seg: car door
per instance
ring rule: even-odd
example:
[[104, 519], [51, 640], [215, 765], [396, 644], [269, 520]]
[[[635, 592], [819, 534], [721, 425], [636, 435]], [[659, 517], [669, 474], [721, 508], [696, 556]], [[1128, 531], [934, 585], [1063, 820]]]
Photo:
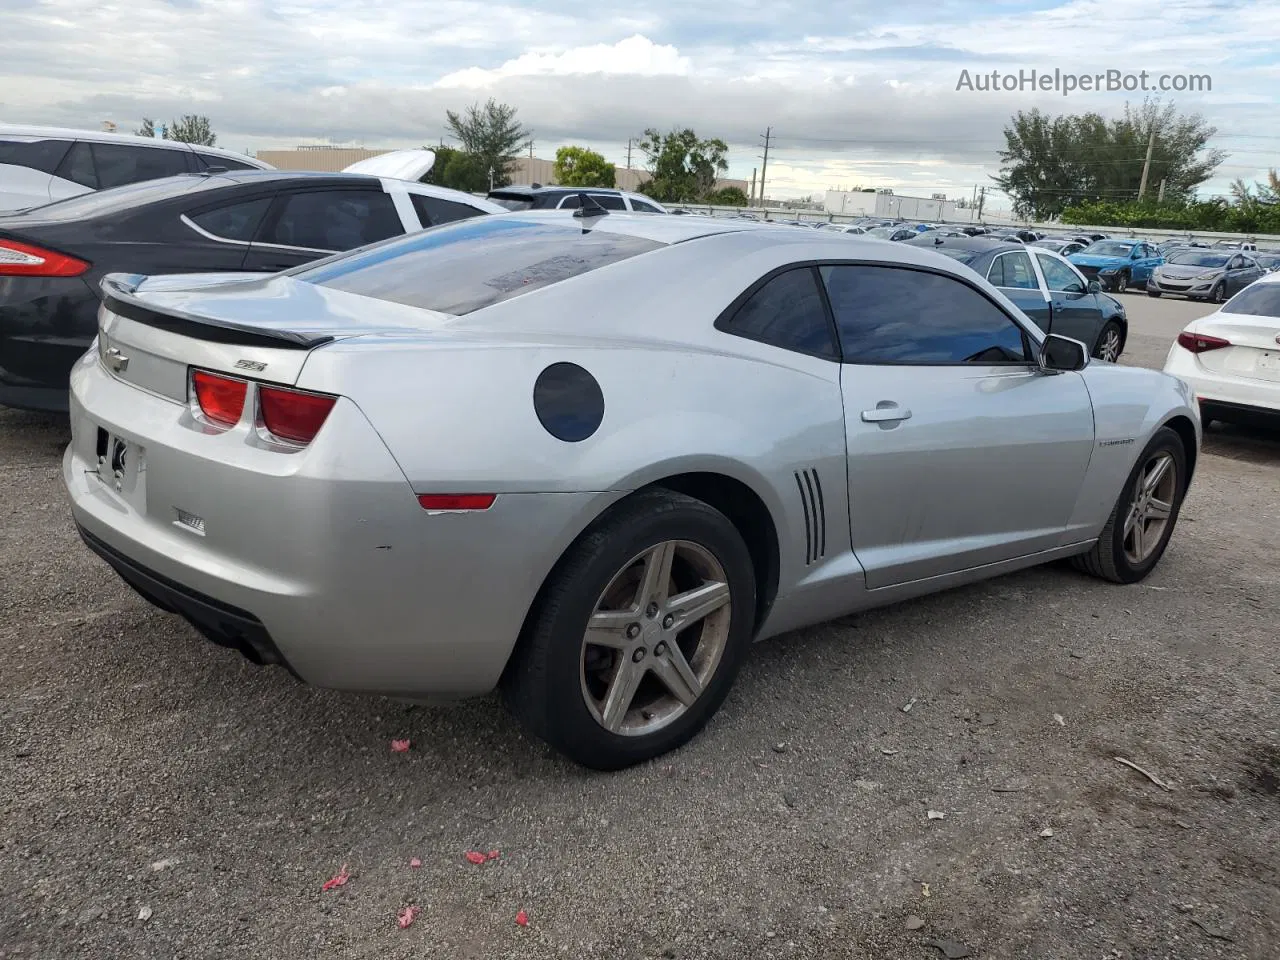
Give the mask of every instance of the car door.
[[821, 268], [841, 343], [851, 537], [871, 590], [1034, 554], [1062, 544], [1093, 447], [1093, 413], [1083, 378], [1076, 373], [1044, 374], [1033, 358], [1034, 341], [995, 301], [957, 276], [914, 268], [863, 264], [832, 264]]
[[1252, 259], [1244, 255], [1236, 255], [1230, 261], [1226, 272], [1225, 291], [1227, 296], [1231, 296], [1238, 292], [1258, 278], [1262, 271]]
[[1012, 301], [1044, 332], [1049, 332], [1052, 316], [1049, 297], [1033, 267], [1030, 254], [1020, 250], [998, 254], [992, 261], [986, 272], [986, 279]]
[[1036, 258], [1047, 285], [1052, 316], [1052, 332], [1081, 341], [1091, 352], [1101, 326], [1102, 311], [1098, 301], [1098, 295], [1089, 291], [1087, 281], [1068, 264], [1050, 255], [1037, 252]]
[[1134, 283], [1144, 284], [1150, 278], [1156, 266], [1163, 262], [1162, 256], [1149, 244], [1143, 243], [1137, 248], [1140, 255], [1139, 268], [1131, 273]]
[[275, 200], [252, 243], [244, 263], [245, 270], [277, 271], [404, 233], [403, 225], [392, 198], [378, 187], [331, 187], [311, 189], [298, 188], [282, 192]]

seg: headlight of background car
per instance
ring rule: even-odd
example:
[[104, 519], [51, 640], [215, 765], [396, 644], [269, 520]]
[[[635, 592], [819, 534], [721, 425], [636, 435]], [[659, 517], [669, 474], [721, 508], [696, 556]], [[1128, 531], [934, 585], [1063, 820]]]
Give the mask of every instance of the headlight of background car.
[[1099, 270], [1099, 275], [1111, 275], [1117, 273], [1117, 268], [1111, 267]]
[[1201, 274], [1196, 276], [1195, 279], [1200, 280], [1207, 280], [1214, 279], [1218, 275], [1216, 271]]

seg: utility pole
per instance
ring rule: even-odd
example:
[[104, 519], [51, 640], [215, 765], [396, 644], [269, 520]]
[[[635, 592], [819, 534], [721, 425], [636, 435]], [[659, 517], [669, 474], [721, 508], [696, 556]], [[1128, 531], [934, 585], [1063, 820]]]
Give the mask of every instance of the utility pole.
[[976, 206], [977, 202], [978, 186], [979, 185], [975, 184], [973, 189], [972, 206]]
[[982, 213], [985, 200], [985, 186], [983, 186], [978, 190], [977, 209], [977, 222], [982, 223]]
[[534, 145], [532, 140], [528, 141], [529, 154], [529, 158], [533, 160], [533, 147]]
[[632, 148], [632, 138], [628, 139], [627, 151], [626, 168], [631, 170]]
[[765, 206], [765, 181], [767, 169], [767, 163], [771, 137], [771, 125], [762, 136], [764, 140], [764, 150], [759, 185], [759, 200], [761, 208]]
[[1167, 181], [1167, 178], [1162, 178], [1160, 182], [1158, 194], [1158, 203], [1163, 203], [1164, 201]]
[[749, 205], [754, 207], [755, 203], [757, 176], [757, 168], [753, 168], [751, 181], [751, 185], [749, 197]]
[[1153, 153], [1156, 133], [1156, 127], [1154, 121], [1152, 125], [1139, 187], [1138, 200], [1141, 201], [1145, 195]]

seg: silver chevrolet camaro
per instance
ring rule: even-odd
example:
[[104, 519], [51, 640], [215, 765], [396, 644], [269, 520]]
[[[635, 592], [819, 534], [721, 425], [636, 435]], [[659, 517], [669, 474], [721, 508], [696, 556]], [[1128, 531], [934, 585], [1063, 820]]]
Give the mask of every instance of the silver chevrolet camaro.
[[410, 698], [477, 695], [498, 688], [524, 725], [581, 764], [618, 769], [674, 748], [698, 732], [724, 699], [752, 639], [1063, 557], [1111, 582], [1137, 582], [1159, 562], [1199, 454], [1200, 419], [1187, 387], [1161, 372], [1090, 362], [1083, 344], [1043, 333], [997, 290], [957, 261], [910, 245], [738, 221], [612, 214], [590, 205], [581, 211], [513, 213], [460, 222], [363, 248], [273, 276], [108, 276], [96, 345], [76, 366], [71, 381], [72, 438], [63, 465], [75, 519], [86, 542], [147, 599], [186, 618], [205, 636], [317, 685]]

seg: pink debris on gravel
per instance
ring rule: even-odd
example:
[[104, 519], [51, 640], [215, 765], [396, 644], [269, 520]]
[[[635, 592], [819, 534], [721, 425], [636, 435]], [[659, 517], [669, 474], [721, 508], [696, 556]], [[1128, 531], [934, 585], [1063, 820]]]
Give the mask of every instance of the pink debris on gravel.
[[397, 739], [393, 739], [390, 744], [392, 752], [403, 753], [409, 751], [411, 743], [410, 739], [405, 739], [401, 740]]
[[416, 857], [412, 857], [409, 862], [410, 868], [420, 868], [422, 864], [421, 860]]
[[487, 855], [487, 859], [491, 861], [499, 858], [501, 853], [497, 850], [490, 850]]
[[529, 922], [528, 916], [525, 910], [521, 908], [518, 912], [515, 917], [516, 924], [522, 927], [527, 927]]
[[416, 906], [408, 906], [399, 911], [397, 918], [398, 925], [400, 929], [406, 929], [412, 925], [420, 911], [420, 908]]
[[485, 863], [488, 859], [487, 854], [477, 851], [467, 851], [465, 855], [466, 859], [471, 863], [477, 865]]
[[323, 883], [322, 890], [327, 892], [332, 889], [344, 886], [350, 878], [347, 865], [343, 864], [339, 872], [328, 880]]

